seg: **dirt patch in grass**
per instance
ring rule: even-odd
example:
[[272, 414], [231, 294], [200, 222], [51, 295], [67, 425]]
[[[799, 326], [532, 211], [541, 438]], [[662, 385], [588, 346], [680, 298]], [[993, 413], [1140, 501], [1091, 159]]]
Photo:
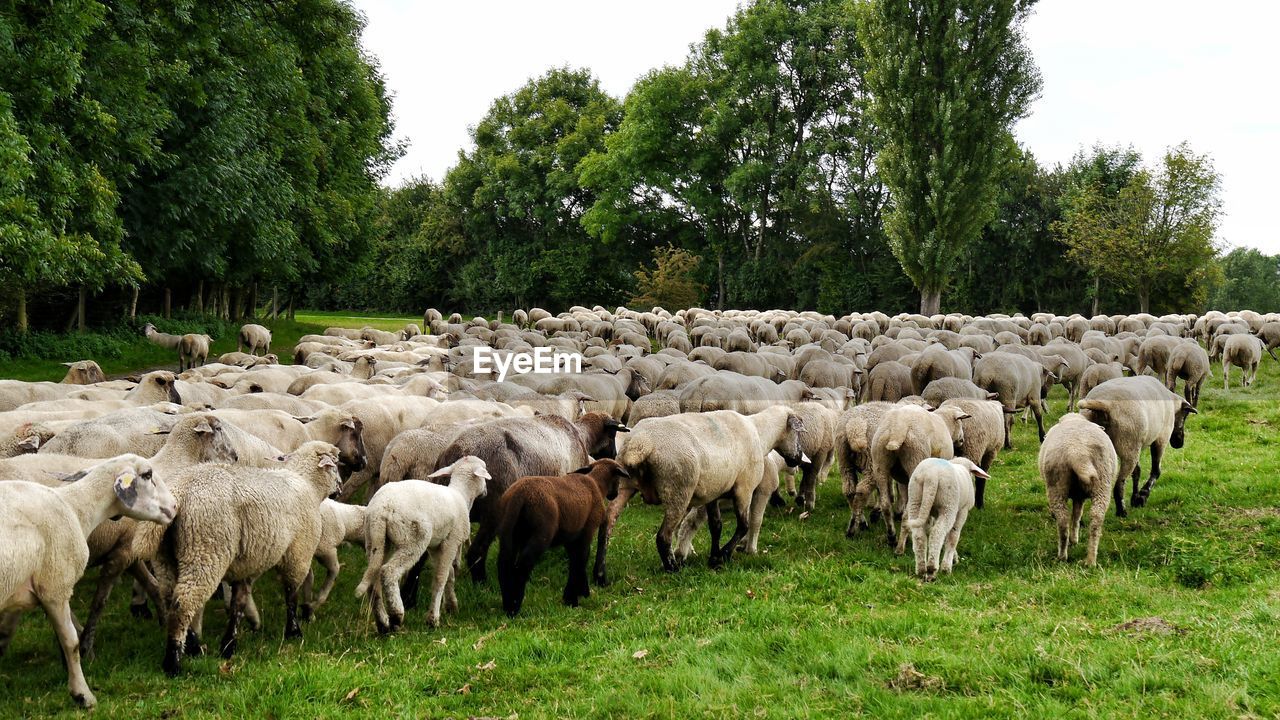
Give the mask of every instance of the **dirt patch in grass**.
[[1138, 618], [1117, 625], [1112, 628], [1113, 632], [1138, 635], [1139, 634], [1170, 635], [1184, 635], [1187, 631], [1157, 616]]
[[891, 689], [901, 692], [915, 691], [934, 692], [945, 690], [945, 683], [941, 678], [928, 675], [919, 671], [910, 662], [900, 666], [898, 674], [887, 682], [887, 686]]

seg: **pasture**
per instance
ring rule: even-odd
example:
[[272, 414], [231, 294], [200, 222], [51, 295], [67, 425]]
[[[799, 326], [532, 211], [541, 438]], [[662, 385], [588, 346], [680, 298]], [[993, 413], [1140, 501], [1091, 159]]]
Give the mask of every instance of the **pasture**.
[[[182, 676], [170, 681], [159, 670], [164, 639], [155, 621], [134, 620], [126, 609], [127, 583], [117, 587], [100, 629], [96, 656], [84, 669], [100, 701], [97, 717], [821, 717], [869, 714], [878, 717], [983, 717], [1072, 716], [1269, 717], [1280, 713], [1280, 446], [1280, 370], [1266, 357], [1254, 386], [1222, 392], [1220, 368], [1205, 386], [1199, 413], [1188, 420], [1186, 447], [1166, 453], [1164, 472], [1147, 505], [1121, 520], [1108, 513], [1096, 570], [1080, 566], [1083, 547], [1073, 547], [1070, 564], [1055, 560], [1055, 533], [1037, 471], [1035, 425], [1015, 422], [1014, 450], [1004, 452], [991, 470], [986, 509], [973, 511], [961, 540], [958, 570], [926, 586], [913, 577], [911, 554], [895, 557], [878, 526], [846, 540], [847, 507], [835, 472], [819, 488], [817, 509], [802, 521], [796, 509], [769, 509], [756, 556], [737, 554], [725, 569], [707, 569], [705, 529], [694, 544], [699, 554], [678, 575], [663, 572], [653, 545], [661, 511], [634, 500], [623, 513], [609, 549], [611, 582], [574, 609], [559, 604], [565, 575], [564, 552], [551, 551], [535, 573], [523, 611], [514, 621], [503, 614], [495, 580], [480, 588], [459, 577], [460, 613], [429, 630], [422, 606], [409, 612], [399, 635], [378, 637], [369, 611], [352, 594], [365, 560], [359, 547], [342, 550], [343, 572], [333, 596], [299, 642], [281, 640], [283, 613], [277, 580], [267, 575], [254, 586], [265, 627], [241, 636], [238, 654], [228, 662], [214, 654], [187, 659]], [[47, 621], [36, 611], [28, 614], [0, 666], [0, 717], [73, 716], [59, 654]], [[381, 326], [361, 318], [298, 314], [298, 336], [329, 324]], [[219, 600], [209, 605], [204, 642], [214, 645], [224, 623]], [[90, 570], [72, 605], [83, 617], [96, 571]], [[1053, 389], [1046, 427], [1065, 410], [1065, 393]], [[272, 349], [287, 350], [292, 341], [281, 333]], [[400, 327], [406, 319], [385, 319], [386, 327]]]

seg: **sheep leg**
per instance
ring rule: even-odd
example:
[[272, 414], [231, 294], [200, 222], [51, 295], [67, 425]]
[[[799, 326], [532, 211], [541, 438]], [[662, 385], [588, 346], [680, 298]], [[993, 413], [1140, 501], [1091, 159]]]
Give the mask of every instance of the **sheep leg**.
[[400, 581], [410, 567], [426, 556], [427, 539], [421, 535], [411, 538], [412, 542], [396, 548], [388, 558], [380, 571], [383, 591], [383, 603], [385, 608], [381, 616], [381, 622], [390, 633], [399, 629], [403, 623], [405, 607], [400, 591]]
[[418, 600], [420, 584], [420, 577], [427, 560], [425, 553], [420, 556], [407, 573], [402, 584], [401, 592], [406, 609], [415, 609], [418, 604]]
[[1141, 497], [1139, 488], [1141, 477], [1141, 473], [1140, 458], [1136, 460], [1131, 472], [1131, 484], [1132, 486], [1130, 500], [1130, 505], [1135, 508], [1140, 507], [1144, 504], [1145, 499]]
[[152, 615], [147, 603], [148, 599], [159, 610], [163, 607], [158, 580], [143, 561], [138, 561], [129, 567], [128, 571], [134, 580], [133, 584], [130, 611], [134, 618], [150, 619]]
[[458, 563], [458, 559], [461, 554], [461, 546], [456, 553], [455, 551], [454, 561], [449, 563], [449, 572], [446, 581], [443, 602], [443, 612], [455, 614], [459, 611], [459, 604], [456, 592], [456, 580]]
[[[984, 506], [984, 497], [985, 493], [986, 479], [982, 478], [975, 478], [975, 507], [981, 510]], [[985, 466], [983, 469], [986, 470]]]
[[336, 583], [341, 567], [336, 548], [329, 548], [318, 554], [318, 560], [327, 573], [326, 578], [312, 604], [313, 610], [324, 604]]
[[1104, 520], [1107, 509], [1107, 497], [1105, 492], [1099, 492], [1095, 491], [1091, 502], [1090, 513], [1090, 522], [1085, 563], [1089, 567], [1095, 567], [1097, 563], [1097, 553]]
[[96, 634], [96, 628], [111, 592], [117, 581], [126, 568], [121, 557], [111, 557], [100, 569], [95, 594], [92, 600], [87, 618], [79, 637], [80, 650], [83, 657], [92, 660], [94, 656], [93, 647]]
[[82, 671], [79, 650], [79, 638], [73, 622], [68, 598], [57, 600], [46, 600], [42, 598], [41, 603], [54, 629], [61, 648], [68, 676], [68, 685], [71, 696], [81, 707], [90, 708], [96, 705], [96, 699], [89, 687]]
[[1040, 402], [1038, 400], [1029, 406], [1034, 414], [1037, 425], [1039, 439], [1042, 444], [1045, 436], [1045, 432], [1043, 420], [1043, 408]]
[[1013, 409], [1006, 408], [1004, 412], [1004, 428], [1005, 432], [1004, 439], [1004, 450], [1012, 450], [1013, 446], [1011, 441], [1012, 433], [1013, 414], [1017, 411]]
[[676, 533], [676, 543], [675, 555], [678, 560], [683, 563], [693, 554], [692, 542], [699, 528], [708, 521], [708, 515], [706, 505], [691, 509], [684, 517]]
[[774, 492], [766, 488], [759, 488], [752, 497], [750, 513], [750, 521], [744, 549], [745, 553], [753, 555], [758, 553], [758, 540], [763, 520], [768, 504], [768, 496]]
[[683, 564], [672, 551], [671, 543], [676, 531], [683, 519], [689, 506], [687, 502], [665, 504], [663, 521], [655, 538], [656, 547], [665, 571], [670, 572], [677, 572]]
[[487, 576], [486, 563], [489, 549], [495, 538], [497, 529], [495, 522], [482, 522], [472, 542], [467, 554], [468, 563], [473, 582], [480, 584], [487, 582]]
[[1161, 475], [1161, 462], [1164, 448], [1162, 444], [1158, 442], [1151, 445], [1151, 467], [1147, 482], [1143, 486], [1139, 494], [1139, 498], [1144, 506], [1149, 497], [1150, 493], [1157, 481]]
[[1069, 558], [1070, 535], [1069, 517], [1066, 505], [1066, 499], [1055, 492], [1051, 492], [1049, 496], [1049, 510], [1055, 521], [1058, 533], [1058, 560], [1065, 561]]
[[1079, 543], [1079, 531], [1082, 513], [1083, 513], [1083, 500], [1073, 500], [1071, 520], [1069, 528], [1069, 543], [1073, 545]]
[[941, 560], [940, 569], [947, 573], [951, 573], [958, 560], [957, 546], [963, 528], [967, 520], [968, 510], [961, 510], [956, 513], [953, 527], [946, 535], [943, 542], [943, 551]]
[[562, 598], [564, 604], [573, 607], [577, 607], [579, 603], [579, 598], [587, 598], [590, 594], [586, 570], [587, 560], [589, 553], [589, 536], [585, 536], [566, 543], [566, 553], [568, 557], [568, 577]]
[[953, 508], [941, 513], [934, 519], [928, 541], [928, 561], [925, 578], [927, 582], [934, 580], [940, 565], [944, 548], [956, 520], [957, 514]]
[[926, 526], [930, 523], [926, 522], [918, 527], [911, 526], [910, 530], [912, 541], [913, 552], [915, 560], [915, 568], [917, 576], [923, 579], [926, 578], [927, 572], [928, 550], [928, 538], [926, 532]]
[[720, 541], [723, 527], [722, 515], [719, 504], [719, 500], [714, 500], [705, 506], [707, 525], [711, 541], [708, 559], [710, 565], [714, 566], [714, 562], [713, 558], [717, 557], [721, 551]]
[[221, 572], [212, 570], [212, 565], [223, 566], [216, 557], [209, 565], [195, 564], [177, 579], [172, 591], [170, 606], [166, 614], [167, 626], [167, 642], [161, 669], [171, 678], [180, 672], [181, 657], [185, 648], [187, 654], [197, 654], [200, 649], [199, 637], [190, 630], [198, 614], [203, 614], [204, 605], [217, 589], [221, 580]]
[[226, 627], [220, 645], [220, 654], [225, 660], [233, 657], [237, 648], [237, 638], [239, 622], [243, 617], [249, 589], [249, 583], [240, 581], [231, 583], [231, 596], [226, 608], [228, 618]]
[[524, 545], [517, 549], [512, 542], [503, 541], [499, 547], [498, 570], [499, 583], [504, 610], [509, 617], [515, 617], [522, 607], [529, 579], [532, 571], [545, 549], [536, 537], [529, 537], [525, 541]]
[[445, 587], [451, 567], [451, 560], [456, 556], [458, 548], [447, 541], [427, 551], [433, 568], [431, 595], [431, 601], [426, 620], [430, 627], [438, 627], [440, 623], [441, 606]]
[[10, 611], [0, 612], [0, 658], [4, 655], [15, 631], [20, 621], [22, 615], [21, 611], [13, 610]]
[[286, 620], [284, 630], [284, 639], [301, 639], [303, 634], [299, 621], [298, 605], [301, 587], [310, 568], [314, 550], [294, 547], [288, 552], [279, 570], [279, 576], [285, 592]]
[[595, 559], [592, 573], [594, 581], [598, 587], [605, 587], [609, 584], [606, 565], [607, 537], [607, 524], [602, 522], [598, 530]]
[[[802, 471], [802, 478], [799, 488], [799, 494], [796, 499], [797, 505], [807, 512], [811, 512], [814, 508], [816, 503], [816, 486], [828, 468], [825, 463], [815, 462]], [[787, 477], [792, 477], [789, 471]]]
[[[708, 558], [710, 567], [718, 567], [729, 562], [734, 550], [747, 534], [750, 526], [750, 509], [753, 489], [747, 489], [740, 483], [734, 490], [735, 531], [726, 544], [721, 547], [719, 553], [714, 553]], [[761, 474], [755, 473], [756, 478]]]

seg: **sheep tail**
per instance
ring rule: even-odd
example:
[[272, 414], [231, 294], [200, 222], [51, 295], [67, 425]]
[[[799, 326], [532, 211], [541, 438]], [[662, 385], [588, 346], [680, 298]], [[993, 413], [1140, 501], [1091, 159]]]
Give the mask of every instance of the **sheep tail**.
[[938, 483], [932, 473], [926, 473], [921, 476], [920, 500], [917, 513], [909, 518], [906, 523], [909, 528], [914, 529], [922, 528], [930, 516], [938, 488]]
[[355, 591], [356, 597], [363, 597], [377, 581], [384, 562], [386, 543], [386, 517], [381, 513], [372, 513], [367, 515], [365, 526], [365, 542], [368, 558], [367, 566], [364, 574]]
[[890, 433], [886, 441], [885, 448], [892, 452], [899, 450], [905, 442], [910, 428], [904, 423], [895, 423], [888, 433]]

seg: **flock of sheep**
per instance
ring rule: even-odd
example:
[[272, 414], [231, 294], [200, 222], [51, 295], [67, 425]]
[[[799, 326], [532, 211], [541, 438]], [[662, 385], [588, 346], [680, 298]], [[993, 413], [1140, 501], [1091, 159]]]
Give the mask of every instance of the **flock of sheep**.
[[[726, 564], [737, 549], [754, 554], [766, 509], [791, 492], [806, 515], [814, 506], [816, 488], [837, 462], [850, 512], [846, 535], [883, 521], [886, 539], [901, 554], [910, 536], [921, 579], [952, 568], [969, 511], [983, 507], [988, 475], [1018, 412], [1033, 414], [1041, 437], [1039, 464], [1064, 561], [1077, 538], [1084, 501], [1092, 500], [1086, 562], [1093, 566], [1106, 509], [1125, 515], [1124, 480], [1132, 477], [1129, 505], [1143, 506], [1159, 476], [1163, 451], [1183, 444], [1184, 424], [1216, 359], [1226, 388], [1232, 366], [1251, 384], [1263, 354], [1280, 346], [1280, 317], [1244, 312], [1198, 316], [942, 316], [690, 310], [641, 312], [577, 307], [556, 316], [539, 309], [515, 311], [511, 322], [425, 313], [426, 335], [412, 323], [399, 333], [335, 328], [299, 339], [289, 366], [270, 353], [270, 330], [254, 324], [241, 329], [238, 350], [207, 364], [210, 337], [145, 331], [150, 340], [179, 352], [181, 372], [155, 371], [124, 380], [107, 380], [93, 361], [73, 362], [63, 383], [0, 382], [0, 654], [11, 639], [22, 611], [40, 605], [51, 620], [64, 653], [72, 698], [86, 707], [96, 703], [79, 665], [80, 653], [90, 654], [112, 587], [126, 573], [134, 582], [133, 615], [162, 614], [166, 639], [162, 668], [176, 675], [183, 655], [200, 653], [204, 606], [222, 588], [228, 617], [219, 652], [233, 654], [239, 622], [261, 623], [251, 590], [258, 576], [275, 569], [285, 589], [285, 637], [301, 636], [301, 624], [324, 605], [340, 571], [337, 549], [344, 541], [364, 545], [368, 561], [356, 594], [369, 597], [379, 631], [395, 631], [417, 599], [420, 574], [430, 569], [429, 624], [456, 608], [455, 568], [484, 582], [489, 547], [498, 541], [498, 578], [504, 611], [518, 614], [533, 568], [548, 547], [565, 546], [570, 570], [562, 600], [572, 606], [591, 593], [586, 567], [595, 541], [592, 581], [607, 585], [606, 545], [624, 507], [634, 495], [664, 508], [655, 546], [664, 569], [676, 572], [689, 557], [700, 526], [710, 531], [709, 565]], [[514, 375], [502, 383], [474, 369], [477, 346], [503, 356], [546, 347], [583, 357], [582, 372]], [[68, 600], [89, 565], [101, 568], [83, 626], [72, 615]], [[1055, 383], [1066, 387], [1070, 412], [1046, 433], [1042, 419], [1047, 391]], [[1140, 483], [1139, 453], [1150, 447], [1149, 478]], [[734, 533], [722, 542], [723, 510], [734, 514]], [[313, 560], [327, 571], [318, 587]]]

